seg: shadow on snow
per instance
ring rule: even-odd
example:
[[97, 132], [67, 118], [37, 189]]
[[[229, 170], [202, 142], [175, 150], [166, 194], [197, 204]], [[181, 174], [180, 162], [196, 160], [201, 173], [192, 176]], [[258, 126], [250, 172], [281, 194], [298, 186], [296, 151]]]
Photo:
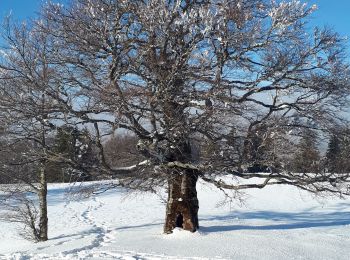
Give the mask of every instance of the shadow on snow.
[[[222, 221], [224, 225], [202, 226], [201, 225], [200, 230], [206, 233], [231, 231], [238, 230], [277, 230], [300, 229], [306, 228], [329, 227], [348, 225], [350, 225], [350, 212], [342, 211], [338, 211], [327, 213], [317, 212], [308, 210], [301, 212], [288, 212], [266, 211], [242, 212], [231, 212], [230, 214], [223, 216], [211, 216], [207, 218], [202, 218], [201, 221]], [[254, 222], [265, 221], [271, 222], [267, 224], [261, 223], [263, 224], [241, 224], [242, 221], [248, 221], [254, 220]], [[339, 204], [343, 209], [346, 205], [349, 210], [350, 205]], [[228, 226], [227, 223], [231, 223]]]

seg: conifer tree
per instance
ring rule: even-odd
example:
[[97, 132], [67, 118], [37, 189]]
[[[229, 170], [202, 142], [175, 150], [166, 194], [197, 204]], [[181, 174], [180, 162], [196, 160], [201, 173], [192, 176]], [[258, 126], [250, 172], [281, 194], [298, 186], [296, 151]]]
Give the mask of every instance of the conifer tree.
[[310, 128], [303, 129], [301, 138], [297, 146], [296, 145], [297, 150], [295, 154], [294, 161], [294, 171], [300, 173], [309, 173], [307, 172], [315, 173], [319, 172], [320, 168], [320, 159], [321, 159], [318, 148], [318, 140], [317, 133]]
[[339, 131], [337, 135], [337, 133], [333, 133], [329, 141], [327, 150], [326, 155], [326, 171], [333, 172], [341, 172], [341, 164], [342, 156], [341, 145], [341, 141], [339, 135]]

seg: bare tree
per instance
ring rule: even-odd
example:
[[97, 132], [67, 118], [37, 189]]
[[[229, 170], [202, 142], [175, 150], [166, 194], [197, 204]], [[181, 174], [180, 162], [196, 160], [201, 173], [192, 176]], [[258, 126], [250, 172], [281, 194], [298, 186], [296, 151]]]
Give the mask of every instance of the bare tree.
[[[16, 25], [8, 19], [2, 28], [2, 36], [6, 45], [1, 51], [0, 70], [0, 110], [1, 116], [0, 121], [5, 130], [4, 139], [5, 145], [1, 145], [0, 152], [1, 161], [0, 174], [6, 177], [15, 188], [4, 191], [8, 194], [9, 201], [15, 201], [15, 208], [7, 203], [13, 213], [8, 221], [16, 220], [22, 223], [31, 230], [30, 236], [37, 241], [46, 241], [48, 237], [47, 194], [47, 183], [48, 167], [50, 163], [63, 161], [67, 164], [75, 164], [73, 161], [54, 151], [52, 141], [58, 126], [69, 120], [64, 118], [64, 111], [58, 101], [64, 98], [61, 81], [57, 81], [54, 65], [49, 59], [50, 38], [36, 30], [35, 24], [28, 24]], [[25, 196], [29, 193], [36, 194], [38, 198]]]
[[137, 149], [137, 144], [138, 140], [137, 137], [127, 134], [115, 134], [104, 143], [104, 150], [107, 163], [112, 167], [125, 167], [136, 164], [144, 159], [140, 154]]
[[[52, 38], [50, 58], [57, 67], [61, 78], [65, 83], [63, 90], [68, 99], [55, 99], [62, 105], [61, 109], [80, 122], [93, 124], [100, 151], [101, 172], [117, 177], [122, 182], [133, 187], [150, 189], [156, 185], [168, 185], [168, 199], [164, 232], [170, 233], [182, 217], [182, 227], [193, 232], [198, 229], [198, 203], [196, 185], [198, 177], [222, 189], [233, 189], [262, 188], [269, 185], [288, 184], [313, 192], [329, 192], [341, 195], [349, 193], [349, 174], [325, 173], [291, 173], [282, 168], [266, 173], [248, 173], [251, 161], [246, 159], [254, 133], [263, 133], [261, 141], [272, 139], [276, 129], [292, 135], [311, 121], [318, 131], [326, 130], [330, 124], [336, 124], [349, 93], [348, 66], [344, 60], [345, 53], [342, 38], [331, 30], [316, 28], [312, 31], [307, 29], [307, 18], [316, 8], [295, 0], [285, 1], [245, 0], [223, 1], [137, 1], [75, 0], [66, 7], [55, 3], [46, 5], [37, 24], [42, 34]], [[137, 146], [139, 152], [148, 160], [126, 167], [112, 167], [104, 157], [103, 136], [114, 133], [117, 128], [132, 131], [139, 140]], [[235, 184], [228, 182], [224, 175], [252, 181]], [[271, 160], [265, 160], [266, 167], [273, 166]]]

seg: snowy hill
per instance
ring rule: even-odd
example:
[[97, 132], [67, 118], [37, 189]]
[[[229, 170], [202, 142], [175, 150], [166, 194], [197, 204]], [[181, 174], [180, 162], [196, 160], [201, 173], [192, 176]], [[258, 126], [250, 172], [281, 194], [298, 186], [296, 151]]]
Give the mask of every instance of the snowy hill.
[[94, 197], [69, 202], [65, 195], [69, 185], [61, 184], [53, 184], [49, 186], [49, 241], [42, 243], [33, 243], [19, 238], [17, 232], [20, 227], [15, 224], [0, 223], [0, 259], [277, 259], [350, 259], [350, 199], [342, 200], [335, 198], [321, 199], [287, 186], [271, 187], [261, 190], [251, 190], [246, 193], [243, 205], [235, 201], [218, 207], [224, 197], [215, 189], [200, 182], [198, 189], [200, 204], [200, 231], [194, 234], [179, 229], [170, 235], [162, 234], [165, 206], [160, 197], [153, 194], [128, 194], [120, 189], [112, 190]]

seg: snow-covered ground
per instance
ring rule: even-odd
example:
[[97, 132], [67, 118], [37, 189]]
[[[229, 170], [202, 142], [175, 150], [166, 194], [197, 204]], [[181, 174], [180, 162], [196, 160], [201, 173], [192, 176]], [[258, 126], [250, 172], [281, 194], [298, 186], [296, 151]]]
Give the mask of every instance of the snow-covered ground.
[[49, 241], [42, 243], [34, 243], [21, 239], [16, 232], [21, 227], [14, 224], [0, 223], [0, 259], [200, 259], [318, 259], [350, 259], [350, 199], [342, 200], [336, 198], [326, 199], [315, 198], [308, 194], [287, 186], [271, 187], [261, 190], [251, 190], [246, 193], [244, 206], [235, 201], [218, 207], [224, 196], [215, 189], [200, 182], [198, 188], [200, 203], [200, 231], [193, 234], [179, 229], [170, 235], [162, 235], [165, 207], [161, 197], [153, 194], [134, 194], [128, 195], [119, 188], [91, 198], [67, 202], [66, 192], [67, 186], [63, 184], [49, 185]]

